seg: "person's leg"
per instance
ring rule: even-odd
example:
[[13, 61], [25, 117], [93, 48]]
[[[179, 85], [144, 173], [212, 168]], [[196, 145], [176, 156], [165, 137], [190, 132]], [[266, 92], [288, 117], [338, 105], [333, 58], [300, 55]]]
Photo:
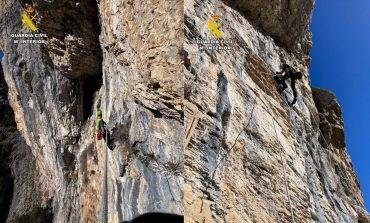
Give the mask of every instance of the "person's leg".
[[104, 128], [102, 131], [103, 138], [106, 143], [106, 132]]
[[124, 176], [126, 172], [126, 168], [128, 165], [126, 162], [126, 161], [120, 165], [120, 177], [123, 177]]
[[292, 103], [291, 101], [290, 106], [292, 106], [296, 103], [297, 99], [297, 92], [295, 84], [295, 79], [291, 79], [291, 86], [293, 94], [294, 97]]
[[281, 82], [283, 83], [280, 83], [281, 89], [281, 91], [283, 91], [288, 87], [286, 83], [285, 82]]
[[106, 140], [108, 148], [111, 150], [113, 150], [112, 142], [111, 135], [110, 131], [107, 130], [107, 142]]
[[110, 144], [110, 134], [108, 130], [104, 128], [103, 134], [104, 144], [107, 145], [108, 148], [112, 150]]

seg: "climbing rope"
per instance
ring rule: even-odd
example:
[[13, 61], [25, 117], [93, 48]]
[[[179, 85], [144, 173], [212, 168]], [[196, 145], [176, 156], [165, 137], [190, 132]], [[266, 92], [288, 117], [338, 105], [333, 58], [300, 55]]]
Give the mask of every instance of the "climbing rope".
[[[285, 166], [283, 163], [284, 171], [284, 176], [286, 187], [286, 192], [288, 197], [290, 208], [291, 213], [292, 217], [292, 222], [295, 222], [292, 205], [291, 206], [291, 201], [289, 196], [288, 183], [286, 175], [286, 171]], [[283, 99], [285, 103], [289, 110], [289, 116], [292, 122], [292, 118], [291, 111], [292, 113], [292, 108], [287, 102], [288, 100], [286, 95], [284, 94], [285, 101], [284, 99]], [[332, 145], [328, 143], [323, 134], [318, 123], [315, 122], [315, 123], [318, 127], [319, 133], [323, 139], [325, 143], [326, 146], [330, 146]], [[306, 122], [303, 118], [302, 127], [302, 134], [303, 132], [303, 127], [305, 127], [306, 126]], [[321, 152], [322, 151], [318, 150], [320, 159], [322, 157]], [[283, 162], [283, 159], [281, 154], [280, 153], [282, 162]], [[300, 140], [300, 145], [302, 145], [302, 143]], [[339, 210], [343, 213], [345, 213], [341, 210]], [[276, 133], [276, 128], [275, 130], [275, 135]], [[282, 145], [280, 141], [278, 142]], [[273, 122], [274, 124], [275, 126], [275, 122]], [[299, 137], [298, 135], [298, 139], [300, 139]]]
[[[285, 165], [285, 164], [282, 153], [280, 153], [280, 158], [282, 163], [284, 175], [285, 191], [288, 201], [290, 211], [292, 220], [292, 223], [295, 223], [294, 213], [291, 200], [289, 193], [289, 188], [288, 184], [287, 171]], [[277, 122], [271, 113], [268, 109], [265, 109], [270, 115], [271, 116], [273, 120], [272, 120], [274, 128], [275, 135], [277, 140], [281, 147], [282, 148], [284, 148], [280, 140], [279, 139], [276, 129], [276, 125], [275, 122]], [[263, 85], [263, 88], [265, 92], [267, 92], [266, 87], [267, 86]], [[260, 100], [264, 103], [264, 102], [261, 98]], [[290, 108], [292, 107], [288, 106], [289, 109], [292, 109]], [[284, 102], [286, 103], [285, 100]]]
[[[291, 213], [292, 223], [295, 223], [294, 214], [292, 205], [289, 193], [289, 188], [288, 184], [287, 173], [285, 165], [285, 159], [284, 161], [283, 156], [281, 152], [280, 155], [280, 156], [283, 168], [284, 175], [285, 189], [286, 195], [287, 197], [290, 210]], [[274, 129], [275, 135], [277, 139], [278, 142], [282, 148], [284, 148], [281, 142], [278, 137], [278, 135], [276, 129], [275, 121], [273, 120]], [[290, 107], [289, 108], [290, 110]]]
[[[331, 147], [332, 149], [332, 144], [327, 141], [323, 134], [323, 133], [320, 128], [320, 123], [319, 125], [320, 119], [319, 122], [316, 122], [315, 120], [315, 125], [318, 127], [319, 133], [323, 139], [326, 147]], [[320, 161], [321, 162], [322, 162], [322, 153], [320, 149], [317, 149]], [[349, 213], [346, 213], [342, 210], [337, 208], [336, 205], [333, 205], [336, 210], [338, 210], [345, 215]], [[350, 178], [345, 170], [344, 173], [349, 180]], [[320, 162], [320, 167], [321, 169], [325, 169], [322, 165]], [[331, 166], [332, 165], [331, 160], [332, 159], [328, 158], [330, 160], [328, 160]], [[334, 204], [335, 203], [331, 198], [331, 202]], [[325, 190], [327, 190], [326, 185], [324, 185]], [[334, 102], [332, 102], [328, 105], [330, 105]], [[305, 121], [304, 119], [304, 124], [306, 125]], [[343, 217], [341, 216], [340, 216], [341, 218]]]
[[[284, 175], [285, 191], [288, 201], [290, 211], [292, 220], [292, 223], [295, 223], [294, 213], [291, 200], [289, 193], [289, 187], [288, 182], [287, 173], [286, 169], [285, 164], [282, 153], [280, 153], [280, 156], [283, 168]], [[273, 123], [275, 135], [277, 140], [281, 147], [282, 148], [284, 148], [281, 142], [278, 137], [278, 134], [277, 134], [275, 122], [278, 122], [273, 118]], [[271, 117], [273, 117], [273, 116], [268, 109], [264, 109], [270, 114]], [[264, 85], [263, 84], [264, 91], [267, 92], [266, 90], [266, 86]], [[286, 106], [290, 109], [292, 108], [290, 106]], [[262, 99], [260, 99], [263, 103]], [[285, 100], [284, 103], [286, 103]]]
[[[224, 155], [218, 163], [212, 175], [211, 179], [214, 180], [215, 174], [219, 166], [223, 160], [232, 150], [236, 144], [238, 139], [243, 131], [248, 127], [253, 116], [254, 111], [256, 103], [257, 95], [257, 93], [254, 98], [254, 101], [251, 113], [251, 115], [248, 120], [247, 125], [247, 126], [240, 131], [232, 146]], [[290, 211], [292, 220], [292, 223], [295, 223], [294, 213], [291, 200], [290, 198], [289, 191], [288, 181], [285, 164], [282, 154], [280, 152], [280, 156], [283, 167], [284, 175], [285, 188], [285, 192], [287, 197]], [[284, 148], [278, 137], [276, 129], [275, 121], [277, 122], [274, 117], [268, 109], [264, 109], [269, 113], [273, 120], [273, 124], [276, 137], [278, 142], [282, 148]], [[203, 210], [203, 205], [204, 193], [201, 199], [202, 202], [200, 212], [201, 214]], [[266, 88], [263, 84], [263, 88], [265, 92], [267, 92]], [[266, 105], [262, 99], [259, 99], [263, 102], [262, 103]], [[207, 184], [206, 191], [209, 187]], [[291, 108], [288, 105], [289, 109]]]
[[[247, 129], [253, 116], [255, 108], [257, 95], [256, 93], [255, 96], [253, 100], [254, 101], [253, 106], [251, 112], [251, 114], [247, 122], [246, 122], [247, 124], [238, 134], [233, 144], [230, 148], [223, 156], [217, 164], [211, 176], [212, 181], [214, 181], [215, 174], [218, 168], [222, 162], [226, 157], [232, 150], [235, 146], [237, 142], [237, 141], [242, 133], [244, 131]], [[203, 211], [203, 200], [205, 196], [205, 193], [203, 193], [201, 200], [202, 201], [200, 211], [201, 214]], [[208, 183], [205, 190], [207, 191], [209, 188], [210, 187]], [[206, 220], [204, 219], [203, 219], [204, 221]], [[225, 219], [224, 220], [226, 223]]]
[[254, 112], [256, 103], [256, 99], [257, 95], [256, 93], [255, 96], [253, 100], [253, 106], [251, 112], [251, 114], [247, 122], [246, 122], [247, 124], [238, 134], [233, 144], [230, 148], [230, 149], [225, 152], [227, 153], [225, 153], [217, 164], [211, 176], [212, 176], [211, 179], [214, 180], [215, 174], [217, 170], [221, 163], [222, 163], [223, 159], [225, 159], [235, 146], [239, 138], [243, 131], [247, 130], [247, 129], [249, 126], [250, 122], [253, 117]]
[[103, 194], [102, 199], [103, 197], [102, 210], [102, 223], [108, 223], [108, 139], [108, 132], [106, 129], [105, 148], [105, 156], [104, 175], [104, 179], [103, 190]]

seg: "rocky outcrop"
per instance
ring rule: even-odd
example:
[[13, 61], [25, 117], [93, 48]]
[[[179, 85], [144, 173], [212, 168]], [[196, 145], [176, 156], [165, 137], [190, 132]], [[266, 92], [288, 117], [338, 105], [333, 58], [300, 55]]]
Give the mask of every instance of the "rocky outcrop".
[[[106, 201], [108, 209], [108, 222], [121, 222], [147, 212], [165, 212], [183, 214], [182, 196], [183, 149], [181, 145], [183, 129], [181, 63], [182, 17], [177, 17], [183, 10], [181, 1], [174, 1], [170, 4], [166, 1], [51, 1], [41, 0], [35, 1], [40, 18], [39, 25], [41, 33], [47, 34], [46, 44], [14, 44], [10, 34], [26, 32], [22, 27], [20, 19], [21, 6], [18, 1], [9, 1], [0, 2], [0, 19], [2, 39], [0, 45], [5, 54], [2, 62], [6, 81], [9, 88], [9, 101], [14, 111], [17, 127], [36, 159], [37, 187], [40, 191], [40, 205], [45, 206], [51, 205], [54, 222], [97, 222], [101, 220]], [[107, 197], [104, 192], [105, 147], [102, 141], [95, 140], [94, 117], [99, 106], [103, 111], [103, 118], [110, 127], [115, 127], [113, 132], [115, 151], [108, 151], [108, 184]], [[23, 205], [12, 202], [15, 210]]]
[[285, 0], [281, 1], [259, 0], [248, 1], [242, 0], [237, 0], [235, 1], [225, 1], [225, 3], [234, 9], [242, 13], [251, 24], [264, 34], [273, 38], [276, 45], [280, 46], [291, 52], [304, 54], [308, 54], [312, 44], [312, 36], [309, 28], [314, 1], [311, 0], [307, 1], [295, 1]]
[[325, 133], [322, 137], [322, 142], [323, 146], [330, 144], [335, 148], [340, 150], [344, 150], [346, 145], [345, 144], [344, 124], [343, 121], [342, 112], [334, 94], [330, 92], [323, 89], [313, 89], [313, 97], [317, 108], [320, 114], [320, 130]]
[[[109, 222], [124, 222], [147, 212], [185, 214], [188, 222], [369, 222], [358, 182], [346, 150], [342, 113], [333, 94], [310, 87], [308, 68], [310, 60], [308, 53], [312, 43], [309, 27], [314, 1], [223, 1], [219, 0], [199, 1], [157, 0], [98, 1], [34, 0], [39, 15], [38, 24], [41, 33], [46, 34], [45, 44], [14, 44], [11, 34], [28, 32], [22, 25], [19, 18], [23, 1], [7, 0], [0, 3], [0, 47], [5, 53], [2, 63], [7, 88], [1, 88], [0, 103], [2, 115], [0, 122], [0, 140], [8, 152], [1, 158], [11, 165], [4, 165], [3, 176], [12, 183], [0, 189], [12, 192], [5, 199], [7, 220], [50, 218], [55, 222], [101, 222], [106, 216]], [[305, 75], [297, 86], [299, 97], [297, 104], [291, 108], [286, 105], [292, 98], [291, 90], [280, 93], [272, 76], [283, 62], [290, 64]], [[114, 151], [109, 151], [103, 141], [96, 140], [95, 117], [99, 108], [103, 111], [103, 117], [112, 133]], [[220, 49], [217, 43], [208, 41], [213, 38], [208, 26], [210, 19], [216, 19], [219, 15], [220, 21], [212, 23], [223, 35], [229, 49]], [[4, 80], [0, 79], [0, 87], [4, 86]]]
[[50, 59], [55, 69], [65, 76], [73, 79], [102, 76], [101, 69], [102, 54], [99, 43], [100, 27], [98, 13], [98, 4], [94, 1], [72, 1], [64, 0], [55, 2], [41, 1], [37, 4], [40, 20], [39, 28], [50, 37], [45, 47], [45, 52], [44, 57]]
[[[308, 28], [312, 11], [312, 1], [212, 1], [185, 1], [185, 53], [186, 79], [185, 83], [186, 119], [188, 145], [185, 151], [185, 204], [187, 222], [365, 222], [369, 222], [356, 176], [345, 148], [342, 115], [334, 96], [326, 91], [311, 89], [308, 70], [310, 58], [307, 54], [312, 41]], [[280, 93], [273, 78], [274, 72], [279, 71], [282, 63], [290, 64], [303, 73], [304, 77], [297, 85], [299, 99], [294, 107], [287, 106], [287, 102], [292, 100], [292, 94], [290, 89]], [[203, 48], [204, 43], [213, 38], [212, 31], [207, 29], [207, 23], [213, 14], [219, 15], [222, 22], [221, 30], [224, 34], [224, 40], [231, 42], [230, 49]]]
[[370, 218], [367, 213], [363, 210], [364, 204], [361, 191], [360, 190], [360, 185], [353, 168], [352, 162], [345, 148], [345, 142], [343, 118], [341, 109], [333, 93], [322, 89], [313, 88], [313, 97], [316, 105], [319, 112], [320, 122], [319, 130], [320, 134], [319, 141], [328, 159], [328, 163], [326, 163], [326, 172], [325, 176], [328, 180], [327, 185], [333, 192], [343, 200], [349, 202], [347, 203], [352, 204], [358, 215], [358, 222], [370, 222]]

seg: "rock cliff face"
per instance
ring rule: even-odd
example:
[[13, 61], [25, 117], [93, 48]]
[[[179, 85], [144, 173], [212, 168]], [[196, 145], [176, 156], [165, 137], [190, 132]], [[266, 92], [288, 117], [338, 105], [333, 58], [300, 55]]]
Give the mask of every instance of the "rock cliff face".
[[[183, 156], [182, 137], [183, 133], [182, 92], [182, 71], [181, 48], [183, 40], [182, 29], [182, 17], [183, 5], [180, 1], [120, 1], [66, 1], [35, 1], [40, 19], [40, 32], [47, 34], [47, 44], [14, 44], [10, 34], [25, 32], [20, 21], [21, 1], [8, 0], [0, 2], [0, 31], [2, 35], [0, 46], [5, 54], [2, 63], [7, 84], [9, 102], [14, 111], [16, 124], [32, 154], [29, 165], [35, 165], [28, 174], [37, 173], [35, 185], [40, 193], [37, 203], [44, 207], [48, 206], [52, 208], [54, 222], [97, 222], [101, 219], [103, 206], [106, 199], [103, 192], [105, 163], [105, 148], [102, 141], [95, 141], [94, 117], [98, 106], [103, 110], [103, 118], [110, 127], [115, 127], [113, 132], [115, 151], [108, 151], [108, 189], [107, 193], [108, 213], [108, 222], [121, 222], [142, 213], [154, 211], [183, 214], [183, 176]], [[33, 206], [31, 202], [27, 204], [17, 201], [13, 201], [8, 221], [28, 211], [19, 211], [23, 205]], [[16, 192], [12, 195], [18, 198], [24, 196]]]
[[21, 135], [17, 130], [12, 108], [10, 107], [7, 95], [8, 90], [1, 65], [0, 68], [0, 142], [0, 156], [1, 160], [0, 183], [1, 199], [0, 214], [0, 221], [4, 222], [8, 219], [14, 219], [16, 216], [23, 215], [38, 207], [38, 203], [40, 198], [39, 191], [36, 187], [36, 183], [38, 176], [35, 163], [35, 157], [32, 155], [31, 148], [27, 146]]
[[[66, 0], [35, 0], [39, 16], [40, 33], [47, 34], [46, 44], [15, 44], [11, 34], [26, 33], [19, 19], [23, 1], [8, 0], [0, 2], [0, 48], [6, 53], [1, 63], [5, 72], [0, 72], [0, 156], [3, 164], [0, 179], [10, 183], [0, 184], [0, 191], [7, 191], [8, 196], [0, 197], [4, 212], [0, 218], [9, 222], [42, 211], [40, 215], [49, 217], [51, 210], [53, 222], [100, 222], [104, 214], [103, 208], [108, 207], [108, 222], [122, 222], [147, 212], [166, 212], [185, 215], [188, 222], [370, 222], [350, 159], [346, 151], [342, 113], [334, 95], [322, 89], [312, 89], [309, 82], [309, 50], [312, 44], [309, 26], [314, 3], [310, 0], [257, 1], [127, 0], [74, 1]], [[291, 109], [285, 104], [292, 99], [291, 91], [279, 92], [272, 76], [282, 62], [289, 63], [305, 75], [297, 86], [299, 97], [297, 104]], [[201, 49], [212, 36], [206, 26], [213, 13], [220, 15], [224, 39], [231, 41], [229, 50]], [[102, 109], [104, 119], [112, 130], [115, 151], [107, 151], [102, 141], [95, 140], [95, 118], [98, 107]]]
[[[218, 0], [202, 1], [187, 1], [185, 3], [185, 76], [186, 133], [188, 145], [185, 151], [185, 200], [186, 222], [346, 222], [369, 222], [358, 182], [345, 147], [344, 130], [341, 110], [333, 94], [323, 90], [311, 89], [308, 70], [310, 58], [308, 54], [311, 43], [309, 27], [314, 1], [222, 1]], [[281, 63], [289, 63], [305, 75], [297, 85], [299, 95], [298, 102], [291, 108], [285, 104], [293, 99], [290, 88], [281, 94], [277, 88], [273, 78], [274, 72], [279, 71]], [[212, 38], [212, 32], [207, 29], [207, 23], [215, 13], [220, 16], [225, 40], [232, 40], [231, 50], [210, 49], [206, 42]]]

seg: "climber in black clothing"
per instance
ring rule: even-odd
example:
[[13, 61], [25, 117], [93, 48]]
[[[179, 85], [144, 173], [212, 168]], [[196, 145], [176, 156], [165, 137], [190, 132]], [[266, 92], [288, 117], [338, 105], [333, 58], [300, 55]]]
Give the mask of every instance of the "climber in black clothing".
[[[290, 66], [286, 64], [282, 64], [281, 67], [282, 71], [276, 73], [275, 79], [278, 84], [281, 88], [282, 91], [286, 89], [287, 88], [287, 84], [284, 82], [290, 78], [291, 80], [291, 90], [292, 88], [294, 98], [292, 102], [288, 104], [290, 105], [288, 106], [292, 106], [296, 103], [297, 99], [297, 91], [295, 86], [296, 82], [296, 80], [301, 79], [303, 75], [302, 74], [301, 72], [295, 72], [293, 68]], [[284, 73], [285, 73], [285, 75], [281, 75]]]

